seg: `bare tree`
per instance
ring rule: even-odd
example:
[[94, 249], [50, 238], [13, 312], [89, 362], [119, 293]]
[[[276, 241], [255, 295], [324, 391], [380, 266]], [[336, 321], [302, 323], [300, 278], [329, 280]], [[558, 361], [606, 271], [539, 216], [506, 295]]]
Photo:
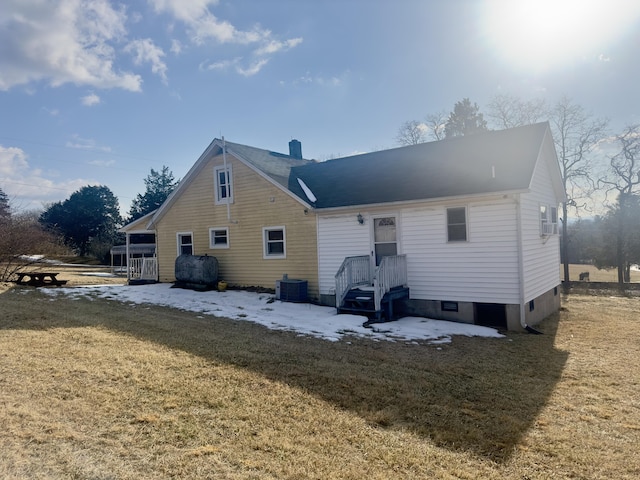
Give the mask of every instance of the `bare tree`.
[[538, 99], [524, 100], [518, 97], [508, 94], [500, 94], [493, 97], [488, 106], [488, 110], [487, 117], [489, 117], [496, 128], [500, 129], [504, 129], [533, 124], [547, 119], [549, 115], [548, 109], [544, 99]]
[[425, 118], [425, 123], [428, 132], [428, 136], [433, 140], [441, 140], [445, 138], [445, 128], [448, 116], [446, 111], [443, 110], [441, 111], [429, 114]]
[[550, 122], [554, 137], [563, 184], [568, 199], [562, 204], [563, 235], [561, 240], [564, 280], [569, 281], [568, 245], [567, 222], [569, 206], [577, 210], [588, 207], [585, 201], [595, 190], [595, 182], [593, 178], [593, 152], [598, 145], [605, 137], [609, 120], [594, 118], [579, 105], [575, 104], [567, 97], [563, 97], [550, 111]]
[[18, 273], [34, 263], [38, 263], [41, 255], [68, 252], [54, 236], [43, 229], [38, 222], [38, 212], [23, 212], [0, 218], [0, 281], [9, 281], [14, 273]]
[[403, 123], [399, 129], [396, 138], [397, 143], [404, 146], [420, 144], [426, 141], [427, 126], [424, 124], [416, 120], [411, 120]]
[[619, 146], [619, 151], [614, 155], [610, 157], [609, 168], [609, 176], [598, 180], [606, 188], [607, 194], [616, 193], [616, 205], [613, 210], [616, 221], [616, 260], [618, 272], [618, 282], [622, 283], [630, 281], [630, 262], [629, 254], [632, 248], [632, 239], [637, 233], [637, 216], [633, 218], [638, 208], [637, 194], [640, 189], [640, 124], [626, 126], [623, 131], [615, 137], [615, 141]]

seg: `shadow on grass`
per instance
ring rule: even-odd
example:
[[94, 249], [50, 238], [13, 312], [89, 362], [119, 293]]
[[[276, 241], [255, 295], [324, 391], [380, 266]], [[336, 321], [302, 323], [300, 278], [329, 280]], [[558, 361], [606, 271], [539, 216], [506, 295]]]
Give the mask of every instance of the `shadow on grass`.
[[538, 326], [545, 335], [509, 334], [505, 339], [454, 337], [453, 343], [439, 346], [370, 341], [355, 338], [338, 342], [331, 342], [280, 331], [272, 331], [256, 324], [212, 317], [196, 318], [196, 314], [162, 307], [136, 307], [108, 300], [73, 300], [63, 297], [53, 300], [35, 291], [10, 291], [0, 295], [0, 329], [39, 329], [98, 326], [200, 356], [215, 363], [225, 363], [249, 369], [273, 380], [289, 384], [347, 411], [353, 412], [379, 428], [407, 430], [453, 451], [466, 451], [500, 462], [507, 460], [527, 430], [533, 425], [557, 383], [567, 359], [567, 353], [553, 348], [559, 316], [555, 314]]

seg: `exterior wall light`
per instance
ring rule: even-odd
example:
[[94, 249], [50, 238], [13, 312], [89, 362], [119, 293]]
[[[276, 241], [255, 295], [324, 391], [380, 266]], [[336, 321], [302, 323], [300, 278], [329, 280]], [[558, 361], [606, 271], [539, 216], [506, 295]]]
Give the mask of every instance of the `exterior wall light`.
[[364, 218], [360, 212], [357, 216], [357, 220], [360, 225], [363, 225], [364, 223]]

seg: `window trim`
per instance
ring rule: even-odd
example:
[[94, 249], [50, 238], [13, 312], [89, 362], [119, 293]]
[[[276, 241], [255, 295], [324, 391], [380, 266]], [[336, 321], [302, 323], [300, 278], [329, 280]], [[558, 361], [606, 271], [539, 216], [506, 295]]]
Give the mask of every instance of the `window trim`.
[[[282, 259], [286, 258], [286, 230], [285, 226], [271, 226], [262, 228], [263, 250], [263, 259]], [[283, 250], [283, 254], [268, 254], [269, 248], [268, 233], [273, 231], [282, 231], [283, 239], [282, 238]]]
[[[463, 206], [458, 206], [446, 207], [445, 211], [446, 233], [447, 243], [461, 243], [469, 241], [469, 235], [468, 226], [469, 222], [468, 215], [468, 209], [467, 204]], [[450, 227], [453, 226], [461, 225], [460, 223], [456, 223], [452, 224], [449, 223], [449, 210], [464, 210], [465, 220], [464, 224], [465, 228], [465, 239], [450, 239]]]
[[221, 190], [222, 186], [219, 182], [219, 176], [220, 172], [225, 172], [225, 165], [219, 165], [214, 167], [214, 185], [215, 193], [214, 191], [216, 205], [223, 205], [229, 203], [234, 203], [234, 191], [232, 179], [233, 179], [232, 165], [227, 164], [226, 169], [227, 174], [226, 175], [227, 182], [226, 186], [227, 190], [227, 196], [223, 197], [221, 195]]
[[539, 206], [539, 222], [540, 236], [545, 237], [554, 235], [558, 235], [559, 231], [558, 226], [558, 209], [557, 205], [551, 205], [540, 203]]
[[[193, 255], [195, 250], [194, 247], [194, 239], [193, 232], [185, 231], [181, 231], [183, 232], [176, 232], [176, 236], [177, 254], [178, 256], [182, 255], [182, 246], [190, 245], [191, 247], [191, 255]], [[191, 243], [189, 244], [185, 244], [181, 243], [181, 239], [183, 236], [187, 236], [187, 235], [191, 236]]]
[[[210, 227], [209, 230], [209, 249], [226, 249], [230, 248], [229, 233], [229, 227]], [[213, 233], [215, 232], [219, 232], [224, 231], [225, 233], [226, 243], [222, 244], [217, 244], [212, 240], [214, 240]]]

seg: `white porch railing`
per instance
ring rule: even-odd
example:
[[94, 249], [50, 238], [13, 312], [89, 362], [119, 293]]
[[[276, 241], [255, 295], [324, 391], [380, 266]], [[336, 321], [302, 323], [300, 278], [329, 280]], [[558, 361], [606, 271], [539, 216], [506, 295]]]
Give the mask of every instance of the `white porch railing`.
[[385, 294], [393, 288], [401, 286], [408, 286], [406, 255], [396, 255], [394, 256], [384, 256], [381, 260], [380, 265], [377, 267], [373, 282], [374, 286], [374, 302], [376, 311], [381, 310], [381, 301]]
[[362, 256], [346, 257], [343, 262], [335, 277], [336, 285], [336, 307], [340, 308], [349, 290], [361, 285], [374, 285], [374, 303], [376, 311], [381, 310], [381, 301], [385, 294], [395, 287], [408, 286], [406, 255], [384, 256], [373, 273], [371, 267], [371, 258], [367, 255]]
[[142, 257], [140, 258], [129, 258], [129, 280], [157, 280], [157, 257]]
[[339, 309], [347, 293], [353, 288], [360, 285], [372, 285], [372, 277], [370, 257], [367, 255], [360, 256], [346, 257], [335, 276], [336, 290], [336, 307]]

